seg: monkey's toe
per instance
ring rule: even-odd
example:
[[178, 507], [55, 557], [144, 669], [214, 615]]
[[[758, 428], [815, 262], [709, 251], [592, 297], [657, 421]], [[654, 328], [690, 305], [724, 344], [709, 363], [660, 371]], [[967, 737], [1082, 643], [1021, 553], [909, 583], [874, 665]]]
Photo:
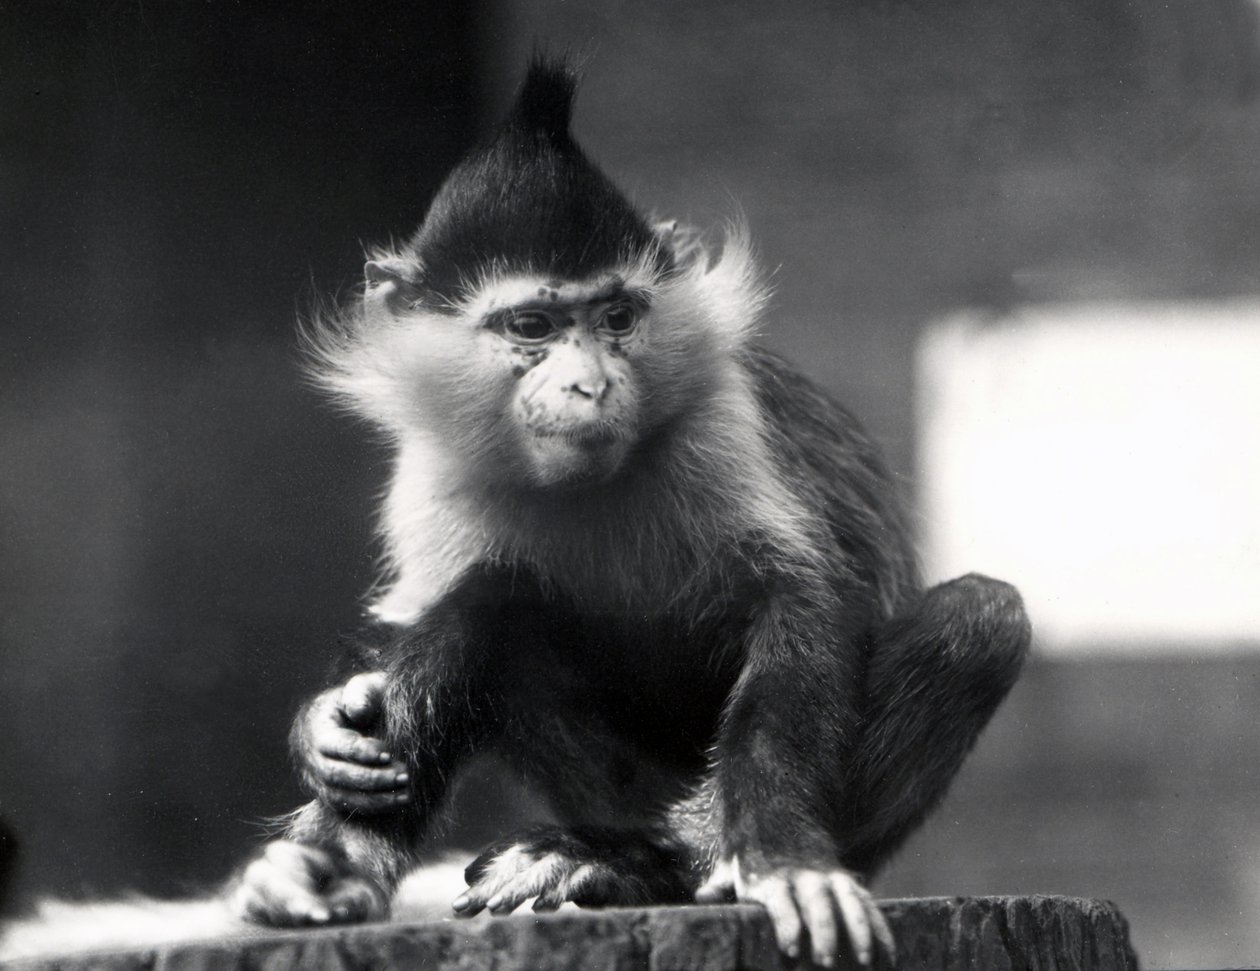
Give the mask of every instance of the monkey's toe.
[[496, 853], [484, 854], [468, 868], [469, 890], [454, 902], [454, 909], [463, 916], [471, 916], [485, 909], [499, 915], [510, 913], [527, 900], [537, 898], [544, 903], [538, 909], [553, 909], [572, 898], [576, 885], [575, 879], [582, 865], [559, 852], [539, 852], [525, 844], [516, 844]]
[[454, 901], [453, 907], [459, 915], [470, 916], [486, 909], [496, 914], [508, 914], [533, 897], [535, 911], [553, 910], [568, 902], [588, 907], [682, 902], [690, 898], [675, 853], [643, 833], [544, 827], [493, 845], [472, 862], [464, 873], [470, 889]]

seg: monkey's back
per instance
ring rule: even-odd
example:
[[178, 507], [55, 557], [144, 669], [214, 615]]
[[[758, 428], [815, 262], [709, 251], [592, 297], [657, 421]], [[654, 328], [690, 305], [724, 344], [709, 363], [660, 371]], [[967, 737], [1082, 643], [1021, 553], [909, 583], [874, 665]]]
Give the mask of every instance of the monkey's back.
[[900, 487], [889, 470], [878, 447], [853, 415], [781, 357], [755, 344], [747, 349], [742, 361], [753, 377], [759, 404], [769, 426], [769, 441], [788, 483], [803, 503], [824, 521], [839, 551], [866, 584], [873, 589], [883, 616], [888, 617], [920, 590], [919, 572]]

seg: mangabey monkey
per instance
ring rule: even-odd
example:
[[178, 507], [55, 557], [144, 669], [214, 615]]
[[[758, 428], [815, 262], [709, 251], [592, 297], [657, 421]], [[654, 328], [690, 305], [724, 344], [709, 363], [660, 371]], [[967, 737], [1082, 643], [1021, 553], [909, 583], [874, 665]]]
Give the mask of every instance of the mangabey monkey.
[[892, 939], [862, 884], [940, 798], [975, 738], [1015, 678], [1030, 635], [1021, 602], [1010, 585], [973, 575], [920, 592], [895, 488], [874, 447], [846, 412], [751, 338], [767, 297], [742, 234], [735, 231], [717, 254], [672, 227], [653, 229], [570, 138], [574, 77], [567, 65], [536, 58], [503, 128], [453, 170], [412, 241], [367, 263], [363, 301], [315, 329], [311, 342], [325, 384], [388, 434], [398, 453], [382, 519], [390, 579], [374, 600], [375, 636], [358, 647], [359, 677], [338, 710], [335, 690], [299, 720], [295, 735], [316, 797], [244, 873], [234, 899], [248, 917], [280, 925], [379, 917], [419, 849], [458, 768], [473, 754], [494, 751], [547, 797], [560, 825], [511, 835], [472, 862], [457, 913], [507, 912], [531, 897], [538, 907], [741, 899], [766, 905], [783, 951], [829, 965], [846, 952], [867, 964]]

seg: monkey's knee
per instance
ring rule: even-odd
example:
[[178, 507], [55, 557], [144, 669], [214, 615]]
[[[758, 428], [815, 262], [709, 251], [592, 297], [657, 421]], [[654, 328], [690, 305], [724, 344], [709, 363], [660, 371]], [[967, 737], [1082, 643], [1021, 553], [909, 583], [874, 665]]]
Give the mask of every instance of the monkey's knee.
[[870, 874], [879, 868], [946, 792], [964, 758], [1016, 680], [1032, 636], [1020, 596], [1013, 586], [974, 573], [928, 589], [910, 611], [896, 617], [877, 638], [868, 674], [869, 720], [858, 758], [859, 791], [846, 861], [856, 871]]
[[1031, 626], [1018, 590], [1011, 584], [974, 573], [932, 587], [924, 596], [920, 612], [929, 628], [938, 631], [946, 661], [964, 675], [990, 683], [1004, 692], [1014, 683], [1021, 669], [1031, 642]]
[[1005, 696], [1018, 677], [1031, 640], [1031, 628], [1018, 591], [1009, 584], [977, 574], [970, 574], [929, 588], [911, 610], [894, 618], [878, 637], [870, 668], [870, 687], [873, 695], [898, 710], [914, 698], [932, 698], [958, 716], [970, 711], [987, 716]]

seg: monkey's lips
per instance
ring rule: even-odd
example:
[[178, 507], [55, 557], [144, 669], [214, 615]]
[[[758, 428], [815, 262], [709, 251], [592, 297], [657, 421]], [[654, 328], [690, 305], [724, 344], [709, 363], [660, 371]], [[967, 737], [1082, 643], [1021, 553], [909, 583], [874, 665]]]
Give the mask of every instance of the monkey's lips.
[[548, 441], [557, 441], [583, 449], [598, 449], [610, 446], [625, 440], [626, 436], [615, 428], [604, 424], [588, 424], [568, 428], [535, 430], [535, 437]]
[[532, 437], [532, 449], [535, 467], [541, 479], [548, 483], [605, 481], [619, 470], [629, 450], [632, 438], [615, 427], [593, 423], [565, 428], [551, 428], [535, 430]]

